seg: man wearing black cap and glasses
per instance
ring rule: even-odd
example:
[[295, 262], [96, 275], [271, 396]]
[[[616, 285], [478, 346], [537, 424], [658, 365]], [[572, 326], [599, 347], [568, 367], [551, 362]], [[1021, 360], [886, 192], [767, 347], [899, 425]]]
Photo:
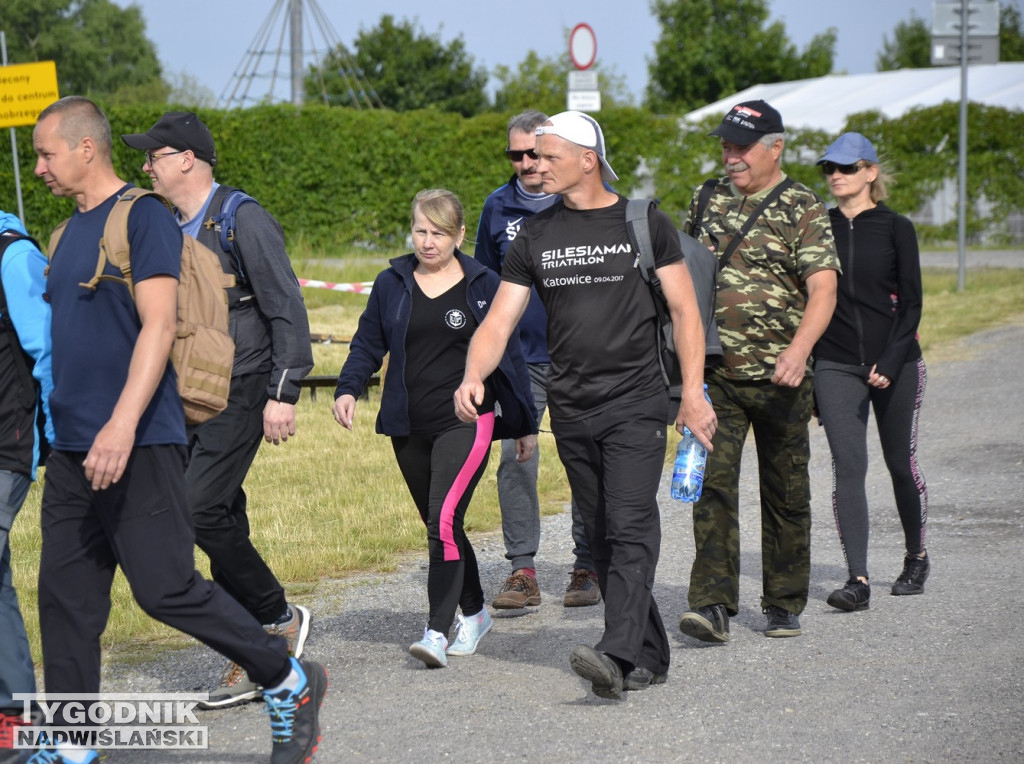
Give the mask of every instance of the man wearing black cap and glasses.
[[812, 191], [788, 179], [781, 169], [785, 130], [779, 112], [762, 100], [735, 105], [711, 134], [720, 138], [725, 177], [717, 180], [700, 220], [695, 220], [702, 196], [699, 190], [690, 206], [687, 229], [720, 254], [717, 288], [716, 318], [724, 352], [721, 364], [706, 372], [706, 384], [719, 421], [707, 462], [702, 496], [694, 506], [695, 556], [688, 595], [690, 609], [680, 618], [680, 631], [704, 642], [729, 641], [729, 617], [738, 614], [740, 556], [738, 486], [743, 444], [751, 426], [757, 443], [761, 504], [763, 588], [761, 606], [767, 618], [766, 637], [792, 637], [801, 633], [798, 617], [807, 603], [810, 569], [809, 422], [812, 409], [810, 351], [829, 323], [836, 301], [838, 262], [826, 207]]
[[[212, 172], [217, 160], [213, 137], [203, 122], [192, 112], [167, 112], [146, 133], [121, 136], [127, 145], [145, 152], [144, 170], [149, 174], [154, 188], [175, 206], [179, 227], [219, 255], [224, 272], [235, 274], [236, 286], [229, 290], [229, 317], [236, 350], [228, 406], [220, 415], [189, 430], [188, 496], [198, 545], [209, 557], [212, 577], [269, 630], [287, 637], [292, 654], [300, 656], [309, 630], [310, 616], [306, 608], [287, 603], [284, 589], [250, 540], [243, 483], [262, 439], [277, 445], [296, 433], [295, 406], [300, 394], [299, 382], [313, 367], [308, 319], [300, 289], [286, 252], [283, 232], [277, 221], [255, 201], [239, 205], [234, 234], [235, 248], [223, 249], [218, 226], [210, 222], [234, 189], [216, 184]], [[229, 663], [219, 687], [211, 692], [208, 707], [223, 707], [259, 698], [260, 688], [238, 665]]]
[[[497, 365], [506, 344], [528, 305], [531, 286], [535, 286], [547, 310], [550, 363], [548, 386], [550, 419], [558, 450], [585, 525], [605, 604], [605, 630], [597, 646], [579, 645], [571, 651], [570, 664], [599, 697], [620, 698], [623, 690], [642, 690], [666, 680], [670, 656], [669, 643], [652, 592], [661, 539], [657, 496], [666, 450], [665, 415], [670, 397], [659, 367], [657, 316], [650, 292], [636, 265], [637, 257], [630, 246], [625, 217], [627, 200], [604, 186], [618, 179], [607, 159], [602, 129], [590, 115], [569, 111], [554, 116], [537, 129], [538, 168], [545, 192], [562, 194], [560, 201], [529, 219], [508, 250], [496, 299], [471, 341], [464, 380], [455, 395], [456, 412], [462, 421], [473, 421], [484, 393], [484, 381]], [[669, 216], [655, 210], [651, 222], [656, 267], [673, 319], [684, 384], [676, 429], [687, 425], [705, 445], [710, 445], [716, 416], [703, 397], [704, 334], [692, 284]]]

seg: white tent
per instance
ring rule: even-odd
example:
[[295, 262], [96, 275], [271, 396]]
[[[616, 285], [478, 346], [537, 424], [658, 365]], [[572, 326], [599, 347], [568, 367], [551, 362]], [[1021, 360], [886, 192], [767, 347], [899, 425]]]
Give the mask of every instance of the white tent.
[[[834, 75], [789, 82], [757, 85], [689, 113], [684, 118], [695, 121], [711, 115], [722, 116], [737, 103], [759, 99], [765, 100], [780, 112], [787, 127], [819, 129], [835, 135], [842, 130], [849, 115], [875, 109], [892, 119], [915, 107], [930, 107], [947, 101], [960, 102], [960, 68], [955, 66], [902, 70], [856, 75]], [[1024, 62], [1006, 62], [997, 64], [968, 66], [968, 101], [1024, 111]]]

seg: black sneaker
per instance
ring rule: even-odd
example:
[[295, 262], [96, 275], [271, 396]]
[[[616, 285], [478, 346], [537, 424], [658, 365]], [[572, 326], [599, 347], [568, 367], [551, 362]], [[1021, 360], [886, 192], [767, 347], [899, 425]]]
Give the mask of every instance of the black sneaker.
[[797, 616], [777, 606], [769, 606], [762, 611], [767, 617], [767, 625], [764, 633], [766, 637], [778, 638], [783, 637], [794, 637], [802, 634]]
[[870, 597], [870, 585], [854, 578], [848, 581], [842, 589], [835, 590], [827, 597], [827, 604], [837, 609], [849, 612], [868, 609]]
[[637, 666], [623, 678], [623, 690], [630, 691], [636, 691], [645, 690], [650, 686], [662, 684], [667, 681], [667, 672], [661, 673], [655, 673], [641, 666]]
[[623, 678], [621, 667], [613, 658], [586, 645], [579, 645], [572, 650], [570, 657], [570, 665], [574, 672], [585, 679], [590, 681], [592, 685], [592, 691], [599, 697], [610, 699], [620, 699], [623, 688]]
[[922, 558], [915, 555], [905, 557], [903, 571], [894, 584], [891, 591], [892, 595], [915, 595], [924, 593], [924, 584], [930, 572], [930, 564], [928, 555]]
[[292, 666], [303, 674], [304, 681], [297, 691], [283, 690], [276, 693], [264, 693], [266, 709], [270, 716], [273, 743], [271, 764], [298, 764], [310, 761], [321, 739], [319, 719], [319, 711], [327, 690], [328, 678], [326, 671], [320, 664], [310, 661], [302, 661], [292, 658]]
[[724, 605], [719, 604], [699, 608], [687, 612], [680, 618], [679, 627], [682, 633], [705, 642], [726, 642], [730, 640], [728, 614]]

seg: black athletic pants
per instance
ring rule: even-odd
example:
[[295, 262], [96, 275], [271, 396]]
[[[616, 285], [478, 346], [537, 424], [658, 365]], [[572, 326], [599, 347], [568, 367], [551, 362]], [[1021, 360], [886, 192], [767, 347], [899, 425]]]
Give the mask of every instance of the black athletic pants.
[[595, 648], [619, 659], [627, 671], [638, 665], [658, 674], [669, 670], [670, 644], [652, 593], [660, 550], [661, 534], [657, 495], [666, 452], [665, 412], [669, 404], [667, 393], [640, 402], [608, 407], [595, 416], [574, 422], [551, 421], [557, 448], [585, 526], [605, 603], [605, 632]]
[[271, 624], [285, 614], [287, 607], [284, 589], [250, 540], [250, 526], [246, 511], [247, 498], [242, 486], [264, 436], [263, 413], [268, 397], [269, 372], [232, 377], [228, 406], [223, 412], [207, 422], [189, 429], [190, 454], [186, 474], [188, 497], [197, 544], [210, 559], [210, 568], [213, 579], [248, 610], [262, 624]]
[[148, 615], [199, 640], [241, 666], [255, 682], [269, 687], [284, 681], [290, 668], [287, 642], [281, 637], [268, 634], [250, 614], [220, 587], [204, 579], [194, 568], [194, 540], [184, 486], [184, 449], [179, 446], [135, 447], [120, 481], [105, 490], [94, 491], [85, 477], [83, 463], [86, 453], [53, 451], [48, 458], [41, 513], [42, 543], [38, 593], [46, 692], [51, 693], [98, 693], [100, 688], [100, 641], [111, 607], [110, 591], [116, 567], [120, 566], [138, 604]]
[[392, 444], [400, 469], [427, 530], [429, 561], [428, 580], [429, 628], [447, 635], [459, 607], [465, 616], [477, 615], [484, 608], [484, 599], [474, 550], [464, 530], [464, 520], [475, 488], [486, 467], [489, 455], [494, 421], [493, 413], [482, 415], [475, 424], [458, 424], [440, 433], [412, 435], [392, 438]]

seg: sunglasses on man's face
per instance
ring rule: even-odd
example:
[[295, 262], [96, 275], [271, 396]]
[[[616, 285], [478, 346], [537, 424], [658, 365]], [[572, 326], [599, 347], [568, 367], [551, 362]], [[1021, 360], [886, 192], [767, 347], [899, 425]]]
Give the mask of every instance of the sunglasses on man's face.
[[536, 154], [534, 149], [524, 150], [519, 150], [505, 149], [506, 156], [513, 162], [521, 162], [525, 156], [535, 161], [538, 159], [538, 155]]
[[857, 173], [863, 166], [860, 162], [849, 164], [838, 164], [827, 161], [821, 164], [822, 173], [826, 176], [830, 176], [837, 171], [844, 175], [852, 175]]

